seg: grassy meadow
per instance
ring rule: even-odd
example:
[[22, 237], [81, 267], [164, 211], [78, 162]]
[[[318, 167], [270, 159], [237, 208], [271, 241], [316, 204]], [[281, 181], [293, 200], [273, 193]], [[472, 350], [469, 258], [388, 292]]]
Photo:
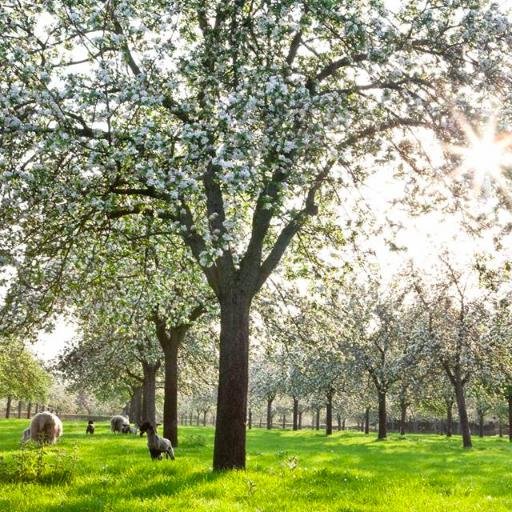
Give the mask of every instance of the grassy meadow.
[[181, 444], [176, 450], [176, 460], [151, 461], [143, 438], [111, 434], [107, 423], [97, 423], [94, 437], [85, 437], [85, 423], [71, 422], [64, 423], [64, 435], [55, 447], [45, 448], [42, 456], [39, 449], [20, 450], [19, 440], [28, 420], [0, 420], [0, 510], [12, 512], [33, 511], [147, 512], [190, 511], [235, 511], [440, 512], [509, 512], [512, 508], [512, 447], [506, 439], [493, 438], [475, 439], [475, 448], [463, 452], [458, 436], [452, 439], [431, 435], [410, 435], [404, 440], [393, 434], [386, 442], [376, 442], [374, 437], [356, 433], [336, 433], [330, 438], [313, 431], [292, 432], [255, 430], [248, 432], [248, 470], [223, 473], [211, 473], [213, 428], [183, 427], [180, 432]]

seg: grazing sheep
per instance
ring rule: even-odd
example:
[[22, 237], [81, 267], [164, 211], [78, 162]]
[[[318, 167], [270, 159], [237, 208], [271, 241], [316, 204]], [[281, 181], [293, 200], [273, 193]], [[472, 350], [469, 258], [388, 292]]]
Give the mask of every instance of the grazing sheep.
[[152, 459], [162, 460], [162, 453], [165, 453], [167, 459], [168, 458], [175, 459], [174, 452], [170, 440], [157, 436], [155, 428], [152, 424], [148, 422], [144, 422], [140, 427], [141, 433], [147, 432], [147, 443], [150, 454]]
[[123, 425], [129, 425], [128, 419], [120, 415], [116, 415], [111, 418], [111, 431], [115, 433], [116, 432], [122, 432]]
[[121, 428], [121, 432], [124, 434], [137, 434], [138, 430], [137, 427], [132, 426], [128, 424], [123, 424]]
[[37, 414], [31, 419], [30, 427], [24, 430], [22, 440], [24, 442], [31, 440], [41, 443], [45, 443], [54, 444], [63, 432], [63, 426], [61, 421], [55, 414], [45, 411]]
[[86, 434], [94, 434], [95, 430], [94, 420], [89, 420], [88, 423], [86, 430]]

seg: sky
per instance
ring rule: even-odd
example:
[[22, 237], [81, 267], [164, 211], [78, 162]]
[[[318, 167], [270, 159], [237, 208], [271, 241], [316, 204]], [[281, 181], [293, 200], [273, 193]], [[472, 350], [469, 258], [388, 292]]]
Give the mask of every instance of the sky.
[[55, 358], [62, 350], [65, 346], [67, 342], [71, 341], [73, 337], [77, 334], [74, 326], [70, 323], [60, 318], [56, 323], [53, 332], [40, 334], [38, 340], [33, 346], [33, 352], [41, 359], [45, 361], [49, 361]]

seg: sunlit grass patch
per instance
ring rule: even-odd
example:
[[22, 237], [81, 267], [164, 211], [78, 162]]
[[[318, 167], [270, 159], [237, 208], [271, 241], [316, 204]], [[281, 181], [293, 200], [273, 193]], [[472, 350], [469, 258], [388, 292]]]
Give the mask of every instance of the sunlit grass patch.
[[[367, 436], [357, 433], [335, 433], [330, 439], [315, 431], [291, 432], [256, 430], [248, 432], [248, 470], [213, 474], [211, 464], [214, 431], [210, 428], [187, 427], [180, 429], [180, 445], [176, 450], [176, 461], [151, 461], [147, 451], [145, 437], [112, 435], [107, 424], [98, 424], [96, 435], [85, 437], [85, 423], [66, 423], [64, 435], [55, 448], [45, 449], [73, 453], [72, 478], [66, 481], [5, 481], [1, 483], [0, 510], [19, 512], [36, 511], [147, 512], [188, 511], [251, 511], [422, 512], [443, 512], [450, 510], [469, 512], [509, 512], [512, 508], [512, 448], [506, 440], [495, 438], [475, 439], [475, 449], [467, 451], [460, 448], [460, 438], [449, 439], [432, 435], [399, 437], [392, 434], [386, 442], [375, 442], [374, 435]], [[26, 420], [1, 420], [0, 425], [0, 457], [11, 462], [24, 455], [19, 442]]]

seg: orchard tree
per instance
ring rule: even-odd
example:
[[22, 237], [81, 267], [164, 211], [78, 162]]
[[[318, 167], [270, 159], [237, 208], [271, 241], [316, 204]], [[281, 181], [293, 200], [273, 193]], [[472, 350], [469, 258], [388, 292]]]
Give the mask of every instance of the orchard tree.
[[477, 377], [478, 373], [496, 354], [496, 345], [492, 327], [492, 319], [494, 314], [493, 291], [481, 288], [478, 274], [475, 269], [465, 264], [455, 265], [447, 253], [440, 256], [440, 264], [434, 267], [428, 283], [417, 278], [415, 287], [424, 309], [424, 325], [423, 332], [429, 352], [439, 363], [453, 387], [459, 418], [464, 447], [469, 449], [472, 445], [466, 400], [467, 386]]
[[251, 368], [250, 388], [252, 397], [258, 397], [260, 401], [264, 401], [266, 405], [266, 428], [270, 430], [273, 425], [273, 417], [275, 412], [273, 406], [275, 400], [278, 394], [284, 390], [283, 384], [284, 380], [284, 375], [282, 367], [270, 356], [263, 354], [254, 359]]
[[[71, 385], [74, 390], [87, 389], [93, 391], [101, 398], [110, 398], [114, 395], [129, 394], [131, 398], [136, 394], [138, 389], [142, 389], [142, 406], [139, 420], [156, 423], [156, 401], [157, 376], [162, 360], [162, 353], [149, 323], [143, 324], [138, 323], [136, 328], [127, 322], [123, 323], [118, 321], [123, 317], [123, 312], [118, 309], [119, 305], [114, 302], [107, 304], [97, 301], [84, 310], [76, 309], [77, 325], [81, 332], [78, 338], [68, 345], [58, 359], [57, 368]], [[125, 311], [125, 321], [130, 314]]]
[[354, 283], [331, 295], [329, 306], [333, 315], [337, 316], [337, 322], [345, 328], [339, 334], [344, 337], [343, 343], [360, 370], [366, 372], [375, 388], [378, 401], [378, 439], [385, 439], [387, 435], [387, 399], [390, 389], [408, 372], [417, 364], [421, 353], [421, 342], [417, 334], [414, 320], [416, 312], [405, 304], [406, 291], [400, 289], [394, 281], [386, 288], [376, 272], [371, 278], [373, 282]]
[[187, 0], [168, 2], [87, 1], [72, 5], [67, 1], [37, 2], [22, 0], [0, 6], [0, 53], [3, 62], [0, 89], [1, 198], [0, 251], [14, 258], [18, 279], [52, 302], [70, 253], [102, 233], [121, 227], [128, 217], [152, 218], [159, 230], [177, 232], [194, 255], [221, 307], [219, 382], [213, 469], [245, 468], [245, 429], [248, 381], [249, 315], [252, 299], [280, 261], [288, 245], [318, 209], [327, 184], [364, 173], [362, 163], [372, 168], [372, 155], [384, 156], [399, 131], [420, 127], [442, 131], [443, 119], [474, 85], [473, 105], [485, 94], [484, 83], [499, 84], [510, 42], [508, 21], [494, 5], [466, 0], [410, 0], [395, 12], [388, 9], [385, 0], [333, 2], [329, 0], [232, 2]]
[[6, 416], [9, 418], [12, 399], [42, 402], [46, 400], [52, 383], [52, 379], [50, 375], [40, 362], [29, 351], [20, 341], [14, 339], [0, 340], [0, 397], [7, 397]]

